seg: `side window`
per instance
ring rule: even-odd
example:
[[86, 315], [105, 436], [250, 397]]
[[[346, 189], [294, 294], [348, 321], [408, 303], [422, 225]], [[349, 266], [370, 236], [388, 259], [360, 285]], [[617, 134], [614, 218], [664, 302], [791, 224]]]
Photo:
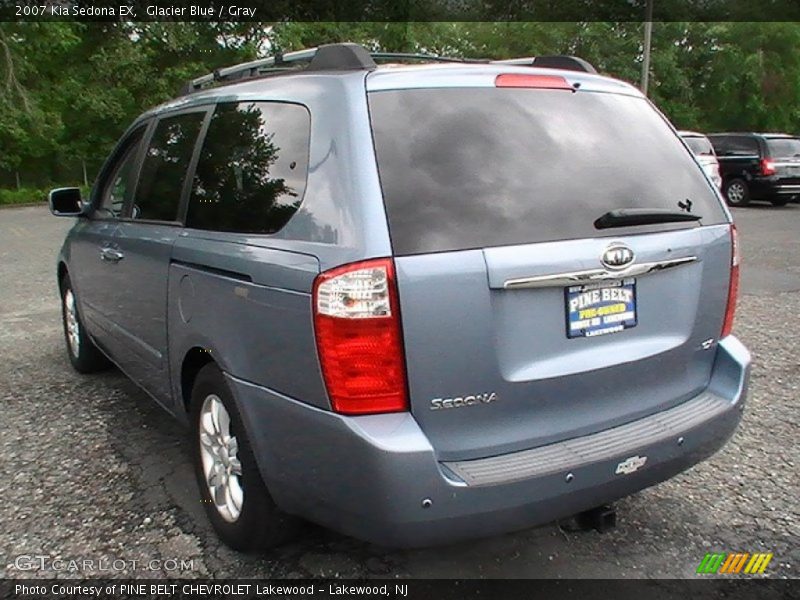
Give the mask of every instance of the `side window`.
[[709, 138], [714, 148], [715, 152], [719, 155], [724, 155], [728, 154], [730, 150], [730, 146], [727, 137], [721, 136], [715, 136]]
[[137, 156], [147, 126], [142, 126], [133, 132], [123, 144], [119, 158], [113, 166], [104, 182], [99, 203], [96, 210], [98, 215], [103, 218], [116, 218], [121, 215], [125, 202], [129, 201], [135, 184], [134, 173]]
[[207, 230], [268, 234], [278, 232], [297, 211], [302, 201], [307, 179], [310, 135], [310, 118], [307, 108], [294, 104], [269, 102], [218, 104], [209, 126], [195, 172], [187, 217], [187, 226]]
[[759, 152], [757, 140], [751, 137], [738, 136], [740, 137], [731, 137], [728, 152], [729, 154], [738, 155], [758, 155]]
[[184, 182], [196, 141], [205, 113], [200, 111], [160, 119], [151, 139], [144, 158], [134, 203], [130, 212], [131, 218], [138, 219], [164, 221], [175, 221], [178, 217], [177, 213]]

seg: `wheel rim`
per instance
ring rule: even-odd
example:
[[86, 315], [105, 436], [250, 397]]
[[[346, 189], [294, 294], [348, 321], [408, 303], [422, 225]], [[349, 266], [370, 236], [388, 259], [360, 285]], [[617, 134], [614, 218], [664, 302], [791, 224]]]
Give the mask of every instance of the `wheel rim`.
[[74, 295], [71, 289], [67, 289], [64, 298], [64, 302], [67, 338], [69, 349], [73, 356], [78, 357], [80, 350], [80, 330], [75, 299]]
[[745, 194], [744, 186], [739, 183], [733, 183], [728, 187], [727, 194], [729, 200], [733, 203], [741, 203], [744, 198]]
[[243, 502], [243, 490], [241, 482], [242, 469], [238, 454], [238, 443], [236, 437], [232, 436], [230, 430], [230, 416], [218, 395], [211, 394], [206, 397], [201, 408], [199, 433], [202, 465], [208, 491], [214, 505], [221, 517], [228, 522], [235, 522], [241, 514]]

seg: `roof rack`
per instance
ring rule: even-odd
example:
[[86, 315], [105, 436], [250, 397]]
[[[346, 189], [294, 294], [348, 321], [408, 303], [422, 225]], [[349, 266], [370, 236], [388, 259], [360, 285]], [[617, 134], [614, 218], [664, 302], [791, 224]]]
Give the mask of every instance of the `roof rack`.
[[355, 43], [337, 43], [273, 56], [217, 70], [210, 74], [195, 79], [187, 83], [181, 91], [183, 95], [204, 89], [220, 83], [228, 83], [282, 72], [298, 70], [305, 65], [305, 70], [316, 71], [365, 69], [376, 69], [376, 64], [366, 49]]
[[401, 61], [412, 61], [499, 64], [530, 66], [597, 73], [594, 67], [585, 60], [570, 56], [548, 56], [530, 57], [501, 60], [457, 58], [429, 54], [369, 52], [362, 46], [354, 43], [335, 43], [285, 54], [281, 54], [220, 69], [188, 82], [181, 91], [181, 96], [211, 87], [218, 84], [223, 84], [303, 69], [307, 71], [336, 71], [366, 69], [373, 69], [377, 67], [376, 61], [396, 60]]
[[469, 63], [486, 63], [487, 59], [475, 59], [445, 56], [421, 53], [399, 53], [378, 52], [369, 54], [375, 61], [392, 60], [415, 60], [431, 62], [446, 62]]
[[502, 60], [496, 60], [490, 61], [493, 63], [526, 66], [530, 66], [540, 68], [547, 68], [585, 72], [595, 74], [597, 73], [596, 69], [587, 61], [581, 58], [567, 55], [544, 55], [546, 56], [527, 57]]

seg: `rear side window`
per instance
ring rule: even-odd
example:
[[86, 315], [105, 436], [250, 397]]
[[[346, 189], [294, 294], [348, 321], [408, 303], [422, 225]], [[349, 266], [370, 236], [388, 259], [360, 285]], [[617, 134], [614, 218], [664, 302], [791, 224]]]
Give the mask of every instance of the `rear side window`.
[[371, 92], [369, 98], [374, 141], [394, 252], [400, 255], [667, 230], [687, 227], [675, 224], [596, 230], [593, 222], [608, 211], [621, 208], [655, 208], [680, 210], [678, 203], [691, 198], [693, 212], [703, 216], [702, 224], [726, 222], [724, 210], [700, 168], [666, 122], [644, 99], [615, 94], [551, 90], [478, 88], [470, 89], [423, 89]]
[[713, 142], [717, 148], [717, 153], [726, 156], [748, 156], [759, 155], [759, 148], [757, 140], [753, 137], [739, 136], [727, 136]]
[[205, 112], [194, 112], [160, 119], [151, 139], [145, 155], [134, 202], [130, 216], [134, 219], [165, 221], [176, 221], [178, 208], [185, 178]]
[[767, 141], [768, 152], [771, 158], [795, 158], [800, 157], [800, 139], [792, 138], [768, 138]]
[[701, 156], [714, 156], [714, 151], [710, 141], [707, 138], [699, 136], [688, 136], [683, 138], [694, 154]]
[[265, 234], [275, 233], [285, 225], [298, 209], [302, 201], [307, 178], [310, 134], [310, 117], [306, 108], [295, 104], [265, 102], [218, 105], [212, 117], [195, 172], [187, 218], [187, 226], [200, 229]]

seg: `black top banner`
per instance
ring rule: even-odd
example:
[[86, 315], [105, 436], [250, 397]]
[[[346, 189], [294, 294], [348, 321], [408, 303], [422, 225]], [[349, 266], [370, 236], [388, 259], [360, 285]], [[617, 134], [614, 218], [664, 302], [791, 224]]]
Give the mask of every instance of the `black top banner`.
[[[800, 0], [221, 0], [39, 0], [0, 0], [0, 21], [249, 21], [363, 21], [595, 21], [638, 22], [647, 20], [660, 21], [789, 21], [800, 20]], [[653, 19], [647, 19], [649, 1]]]

